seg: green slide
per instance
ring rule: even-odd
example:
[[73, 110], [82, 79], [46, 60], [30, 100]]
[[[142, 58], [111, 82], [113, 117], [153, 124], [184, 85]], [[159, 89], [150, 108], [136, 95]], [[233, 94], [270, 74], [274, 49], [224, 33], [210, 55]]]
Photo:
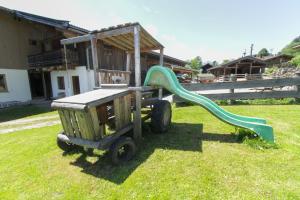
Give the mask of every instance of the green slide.
[[181, 85], [178, 81], [176, 76], [172, 70], [166, 67], [158, 66], [152, 66], [148, 72], [144, 84], [145, 86], [149, 85], [154, 86], [158, 86], [162, 87], [166, 89], [172, 93], [175, 94], [185, 100], [191, 102], [198, 104], [203, 107], [210, 112], [215, 116], [221, 120], [229, 124], [239, 127], [248, 129], [253, 131], [260, 136], [265, 140], [272, 143], [274, 142], [273, 130], [272, 126], [266, 125], [266, 120], [258, 118], [242, 116], [231, 113], [225, 110], [219, 106], [211, 100], [201, 95], [196, 94], [185, 89]]

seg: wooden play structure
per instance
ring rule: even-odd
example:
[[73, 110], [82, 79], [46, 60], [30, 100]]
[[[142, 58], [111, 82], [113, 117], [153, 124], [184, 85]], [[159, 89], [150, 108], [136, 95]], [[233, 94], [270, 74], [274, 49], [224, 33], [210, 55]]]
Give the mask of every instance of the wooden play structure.
[[[151, 118], [151, 126], [154, 132], [166, 132], [171, 121], [171, 107], [169, 102], [162, 100], [162, 88], [142, 87], [141, 80], [140, 53], [152, 50], [160, 50], [160, 65], [163, 65], [163, 46], [158, 42], [138, 23], [134, 23], [91, 32], [90, 34], [62, 40], [61, 42], [66, 52], [66, 46], [81, 43], [90, 44], [92, 52], [92, 62], [94, 71], [95, 83], [95, 90], [81, 94], [56, 100], [52, 103], [52, 107], [57, 109], [63, 126], [63, 132], [57, 135], [57, 143], [60, 148], [67, 151], [76, 147], [80, 146], [90, 150], [95, 149], [109, 150], [111, 157], [113, 163], [118, 164], [131, 159], [135, 153], [136, 149], [136, 145], [142, 136], [142, 121]], [[127, 55], [126, 69], [129, 71], [129, 66], [132, 53], [134, 56], [134, 71], [135, 87], [128, 87], [129, 80], [121, 84], [102, 84], [101, 79], [104, 78], [99, 72], [98, 54], [97, 41], [101, 40], [109, 44], [126, 51]], [[142, 118], [142, 106], [148, 109], [147, 113]], [[66, 70], [68, 70], [67, 57], [66, 58]]]

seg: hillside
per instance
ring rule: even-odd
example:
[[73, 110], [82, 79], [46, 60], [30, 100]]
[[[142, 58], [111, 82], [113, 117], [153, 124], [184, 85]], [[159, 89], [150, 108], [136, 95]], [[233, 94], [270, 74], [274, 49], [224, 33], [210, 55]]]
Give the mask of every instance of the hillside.
[[300, 55], [300, 49], [293, 49], [294, 46], [299, 45], [300, 45], [300, 36], [299, 36], [296, 38], [286, 46], [282, 49], [281, 53], [290, 55], [295, 56]]

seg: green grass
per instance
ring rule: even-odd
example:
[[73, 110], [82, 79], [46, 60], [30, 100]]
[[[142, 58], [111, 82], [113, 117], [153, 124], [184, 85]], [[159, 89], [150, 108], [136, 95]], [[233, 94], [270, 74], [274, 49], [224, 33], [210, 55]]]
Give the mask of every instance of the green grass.
[[239, 106], [225, 106], [226, 109], [235, 113], [266, 118], [270, 124], [274, 127], [277, 145], [269, 148], [257, 139], [245, 138], [242, 142], [238, 136], [230, 133], [235, 131], [234, 127], [224, 124], [198, 106], [180, 107], [173, 109], [173, 124], [171, 130], [165, 135], [155, 135], [146, 132], [149, 128], [145, 125], [145, 135], [137, 155], [134, 160], [123, 166], [115, 167], [110, 164], [108, 155], [103, 152], [97, 151], [95, 156], [88, 156], [80, 152], [65, 154], [56, 147], [55, 141], [57, 133], [61, 129], [60, 125], [36, 129], [28, 130], [0, 136], [0, 199], [122, 199], [280, 199], [300, 199], [300, 105], [287, 105], [265, 106], [255, 105], [247, 106], [241, 105]]

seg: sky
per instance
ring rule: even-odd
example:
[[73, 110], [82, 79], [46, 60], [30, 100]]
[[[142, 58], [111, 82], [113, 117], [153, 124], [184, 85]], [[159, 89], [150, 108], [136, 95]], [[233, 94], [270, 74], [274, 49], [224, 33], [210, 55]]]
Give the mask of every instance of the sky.
[[249, 55], [251, 43], [254, 43], [254, 53], [256, 53], [262, 48], [266, 48], [275, 54], [296, 37], [300, 35], [300, 0], [294, 0], [197, 0], [96, 0], [0, 0], [0, 6], [23, 11], [57, 19], [68, 20], [74, 25], [91, 30], [99, 29], [129, 22], [138, 22], [162, 44], [165, 46], [165, 54], [181, 59], [185, 60], [200, 56], [204, 62], [212, 61], [216, 60], [221, 63], [225, 59], [232, 59], [240, 57], [245, 50]]

